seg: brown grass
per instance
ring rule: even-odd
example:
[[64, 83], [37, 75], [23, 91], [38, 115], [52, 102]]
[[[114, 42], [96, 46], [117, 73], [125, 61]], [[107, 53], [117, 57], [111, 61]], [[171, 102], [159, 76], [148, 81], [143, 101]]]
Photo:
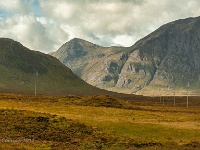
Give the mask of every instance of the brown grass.
[[[141, 100], [141, 102], [135, 102], [137, 105], [132, 106], [129, 104], [122, 102], [122, 108], [115, 108], [120, 104], [121, 100], [105, 96], [84, 97], [80, 96], [51, 97], [43, 96], [15, 95], [10, 95], [4, 94], [0, 96], [0, 109], [7, 109], [26, 110], [34, 112], [51, 114], [52, 115], [57, 115], [57, 117], [63, 117], [78, 123], [86, 125], [86, 127], [92, 127], [92, 129], [98, 129], [104, 135], [107, 140], [106, 142], [100, 142], [103, 149], [113, 148], [114, 149], [120, 147], [124, 149], [141, 147], [144, 149], [151, 149], [160, 148], [167, 149], [171, 148], [178, 149], [198, 149], [200, 141], [200, 111], [197, 106], [191, 108], [162, 106], [156, 101], [155, 105], [151, 106], [143, 106], [142, 102], [146, 102], [149, 100]], [[94, 144], [86, 142], [85, 148]], [[44, 143], [43, 139], [36, 142]], [[121, 109], [126, 107], [129, 106], [129, 109]], [[46, 148], [50, 145], [47, 141]], [[113, 143], [113, 139], [119, 139]], [[149, 102], [154, 101], [151, 98]], [[99, 136], [95, 132], [95, 136]], [[81, 142], [84, 146], [84, 141]]]

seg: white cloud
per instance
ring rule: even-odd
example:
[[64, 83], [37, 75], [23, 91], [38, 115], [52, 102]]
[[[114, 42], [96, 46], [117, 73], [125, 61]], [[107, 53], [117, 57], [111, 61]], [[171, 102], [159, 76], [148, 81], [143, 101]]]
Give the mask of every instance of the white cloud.
[[45, 52], [49, 52], [56, 49], [62, 44], [63, 44], [63, 41], [68, 39], [68, 33], [64, 32], [60, 27], [54, 24], [49, 24], [45, 26], [33, 16], [31, 15], [16, 15], [6, 19], [0, 20], [0, 30], [1, 36], [2, 36], [14, 39], [20, 42], [24, 45], [31, 49], [35, 50], [39, 50]]
[[[105, 39], [110, 40], [107, 44], [119, 44], [124, 46], [131, 45], [135, 42], [149, 33], [163, 24], [180, 18], [184, 18], [192, 16], [199, 16], [199, 2], [196, 0], [186, 1], [188, 0], [176, 0], [178, 1], [170, 0], [130, 0], [112, 0], [108, 1], [104, 0], [99, 0], [95, 1], [89, 0], [78, 0], [74, 1], [70, 0], [61, 0], [57, 1], [51, 0], [46, 1], [44, 0], [40, 2], [41, 6], [44, 11], [48, 16], [53, 18], [60, 23], [75, 27], [79, 27], [79, 33], [84, 34], [84, 36], [80, 34], [80, 37], [88, 37], [88, 39], [92, 39], [101, 45], [105, 43]], [[125, 43], [122, 43], [122, 37], [129, 39], [124, 39]], [[98, 37], [104, 38], [104, 40], [99, 39]], [[132, 39], [132, 44], [131, 44], [130, 40]], [[100, 41], [94, 40], [96, 39]], [[73, 34], [76, 35], [76, 33]]]
[[118, 35], [120, 36], [116, 36], [113, 40], [114, 44], [117, 45], [121, 45], [128, 46], [132, 45], [134, 40], [132, 36], [126, 35]]
[[10, 1], [6, 0], [1, 0], [0, 3], [0, 7], [8, 10], [13, 10], [14, 8], [14, 10], [19, 8], [20, 6], [20, 1], [18, 0], [14, 0]]
[[163, 24], [179, 19], [198, 16], [200, 15], [200, 1], [198, 0], [153, 0], [78, 0], [39, 0], [39, 5], [37, 10], [41, 10], [43, 17], [35, 17], [34, 12], [32, 12], [30, 8], [35, 1], [33, 0], [28, 1], [22, 0], [0, 0], [0, 9], [13, 13], [5, 18], [0, 16], [0, 30], [1, 36], [7, 36], [19, 41], [23, 44], [32, 49], [40, 50], [44, 52], [48, 52], [53, 50], [57, 50], [61, 45], [70, 39], [76, 37], [84, 39], [103, 46], [119, 45], [126, 46], [131, 46], [138, 40], [142, 38]]
[[27, 13], [28, 11], [28, 6], [20, 0], [1, 0], [0, 3], [0, 8], [5, 10], [8, 11], [12, 12], [13, 13], [17, 13], [15, 12], [20, 13]]

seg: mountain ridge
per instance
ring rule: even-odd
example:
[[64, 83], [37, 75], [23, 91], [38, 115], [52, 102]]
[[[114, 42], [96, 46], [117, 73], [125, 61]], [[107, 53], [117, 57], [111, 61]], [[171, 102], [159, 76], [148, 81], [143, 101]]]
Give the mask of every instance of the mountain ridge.
[[[140, 92], [144, 93], [153, 89], [156, 91], [166, 91], [166, 89], [176, 89], [177, 91], [186, 90], [188, 84], [190, 84], [190, 88], [196, 92], [200, 92], [196, 89], [200, 86], [199, 80], [200, 68], [200, 44], [198, 44], [200, 40], [200, 17], [193, 18], [181, 19], [166, 24], [157, 29], [153, 32], [138, 41], [130, 47], [122, 47], [118, 48], [112, 47], [98, 47], [93, 50], [93, 54], [89, 52], [83, 56], [77, 57], [72, 61], [66, 58], [68, 54], [62, 55], [63, 60], [56, 56], [61, 62], [70, 68], [79, 76], [88, 83], [101, 88], [114, 91], [128, 93], [140, 93]], [[58, 49], [58, 50], [50, 55], [54, 56], [59, 51], [69, 51], [68, 47]], [[87, 50], [87, 47], [83, 48]]]

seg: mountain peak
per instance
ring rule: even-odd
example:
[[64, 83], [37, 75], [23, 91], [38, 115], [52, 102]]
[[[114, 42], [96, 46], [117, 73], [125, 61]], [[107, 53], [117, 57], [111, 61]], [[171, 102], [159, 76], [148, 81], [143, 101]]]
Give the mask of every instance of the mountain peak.
[[[50, 53], [50, 55], [55, 56], [57, 58], [58, 58], [64, 62], [66, 62], [66, 61], [75, 59], [85, 56], [89, 51], [93, 51], [98, 48], [101, 47], [97, 45], [82, 39], [78, 38], [74, 38], [72, 39], [61, 46], [56, 52]], [[63, 56], [68, 56], [66, 57], [61, 57]]]
[[7, 46], [11, 46], [12, 45], [8, 45], [12, 43], [13, 44], [15, 44], [22, 45], [22, 44], [12, 39], [8, 38], [6, 38], [2, 37], [1, 39], [0, 37], [0, 42], [1, 46], [5, 44], [7, 44]]
[[79, 44], [83, 46], [83, 47], [90, 46], [99, 46], [95, 44], [94, 44], [91, 42], [84, 40], [80, 38], [74, 38], [69, 41], [64, 44], [74, 44], [72, 45]]
[[15, 40], [8, 38], [2, 37], [1, 36], [0, 41], [13, 41]]
[[86, 41], [80, 38], [74, 38], [69, 41]]

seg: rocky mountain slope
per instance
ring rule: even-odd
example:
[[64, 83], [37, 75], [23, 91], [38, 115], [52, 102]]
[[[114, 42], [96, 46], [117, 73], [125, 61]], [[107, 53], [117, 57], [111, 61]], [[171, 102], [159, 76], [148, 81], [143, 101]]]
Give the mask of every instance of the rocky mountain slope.
[[185, 91], [188, 89], [194, 93], [199, 93], [198, 89], [200, 86], [200, 17], [195, 18], [190, 18], [174, 21], [162, 26], [155, 31], [145, 37], [132, 46], [127, 48], [119, 47], [102, 47], [80, 39], [74, 39], [66, 43], [59, 49], [51, 55], [57, 58], [85, 81], [95, 86], [102, 88], [120, 92], [131, 93], [139, 93], [146, 94], [158, 92], [174, 91]]
[[56, 57], [57, 58], [64, 64], [68, 67], [72, 69], [73, 72], [79, 76], [84, 80], [89, 83], [95, 86], [102, 88], [109, 88], [115, 86], [118, 80], [119, 76], [124, 64], [127, 60], [129, 55], [129, 53], [126, 48], [120, 47], [102, 47], [91, 43], [84, 40], [75, 38], [61, 46], [61, 48], [57, 51], [49, 54]]
[[[147, 90], [148, 91], [155, 87], [158, 90], [166, 89], [177, 90], [189, 90], [195, 93], [199, 93], [200, 82], [200, 17], [195, 18], [190, 18], [178, 20], [167, 24], [162, 26], [158, 29], [144, 38], [139, 41], [134, 45], [132, 47], [132, 53], [138, 53], [140, 57], [139, 70], [148, 72], [148, 81], [143, 85], [149, 85], [144, 88], [143, 91]], [[148, 69], [142, 69], [146, 67]]]
[[76, 75], [68, 68], [61, 63], [56, 58], [36, 51], [32, 51], [25, 47], [21, 44], [13, 40], [5, 38], [0, 38], [0, 92], [24, 93], [29, 94], [35, 94], [35, 84], [36, 86], [36, 90], [37, 94], [57, 95], [76, 94], [88, 95], [99, 94], [109, 94], [107, 91], [99, 89], [88, 84]]

